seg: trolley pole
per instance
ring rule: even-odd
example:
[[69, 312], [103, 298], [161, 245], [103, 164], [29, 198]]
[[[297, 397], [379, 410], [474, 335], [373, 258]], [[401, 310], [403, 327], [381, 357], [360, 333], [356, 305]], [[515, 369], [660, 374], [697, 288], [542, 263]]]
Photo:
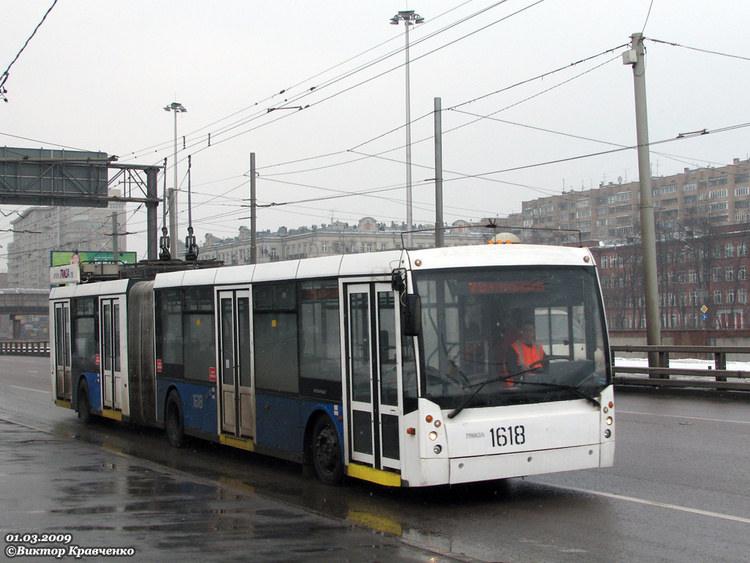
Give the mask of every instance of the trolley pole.
[[[640, 194], [640, 207], [641, 237], [643, 258], [647, 340], [647, 345], [661, 345], [660, 318], [656, 254], [655, 218], [652, 195], [650, 157], [647, 112], [643, 37], [641, 33], [634, 33], [631, 37], [631, 49], [623, 54], [623, 63], [632, 65], [634, 81]], [[649, 367], [659, 367], [659, 358], [657, 353], [649, 354]]]

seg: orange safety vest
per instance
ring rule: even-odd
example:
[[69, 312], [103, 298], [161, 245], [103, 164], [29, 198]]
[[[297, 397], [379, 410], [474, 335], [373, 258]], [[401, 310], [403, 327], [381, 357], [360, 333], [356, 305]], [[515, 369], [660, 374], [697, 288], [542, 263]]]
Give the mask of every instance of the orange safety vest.
[[542, 346], [536, 342], [529, 346], [528, 346], [519, 340], [514, 342], [512, 346], [518, 357], [519, 365], [526, 365], [531, 366], [538, 361], [541, 367], [541, 361], [544, 357], [544, 352]]

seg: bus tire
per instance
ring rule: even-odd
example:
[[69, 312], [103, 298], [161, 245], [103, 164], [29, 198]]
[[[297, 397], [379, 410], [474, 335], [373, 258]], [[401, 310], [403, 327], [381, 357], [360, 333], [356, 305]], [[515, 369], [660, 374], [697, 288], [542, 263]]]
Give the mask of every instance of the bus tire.
[[341, 443], [338, 433], [333, 423], [328, 416], [320, 416], [315, 423], [312, 435], [311, 451], [312, 463], [316, 473], [321, 482], [328, 485], [337, 485], [342, 481], [344, 474]]
[[78, 417], [85, 426], [92, 422], [92, 418], [90, 401], [90, 397], [88, 385], [85, 379], [82, 379], [78, 387], [78, 402], [77, 407]]
[[184, 423], [183, 410], [179, 395], [176, 391], [171, 391], [167, 398], [165, 410], [165, 424], [167, 437], [171, 445], [176, 448], [180, 448], [184, 446], [185, 442]]

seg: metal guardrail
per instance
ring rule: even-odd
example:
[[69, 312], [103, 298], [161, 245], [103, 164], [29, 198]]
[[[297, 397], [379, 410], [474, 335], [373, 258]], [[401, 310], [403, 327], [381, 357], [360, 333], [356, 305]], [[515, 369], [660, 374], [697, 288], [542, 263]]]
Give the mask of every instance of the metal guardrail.
[[50, 352], [49, 341], [15, 341], [0, 341], [0, 355], [22, 355], [49, 356]]
[[[747, 356], [747, 360], [750, 364], [750, 347], [734, 347], [661, 345], [657, 346], [641, 345], [611, 345], [615, 386], [649, 386], [656, 387], [689, 388], [741, 391], [750, 391], [750, 370], [727, 370], [727, 356]], [[682, 358], [713, 359], [713, 366], [708, 366], [705, 370], [687, 367], [670, 367], [670, 359], [677, 359], [676, 355]], [[628, 353], [638, 353], [652, 358], [652, 365], [632, 367], [617, 365], [617, 358]]]
[[[611, 345], [615, 386], [641, 386], [671, 388], [694, 388], [750, 392], [750, 370], [727, 370], [727, 356], [738, 357], [746, 356], [750, 369], [750, 347], [736, 346], [717, 347], [713, 346], [696, 346], [662, 345], [658, 346], [640, 345]], [[0, 341], [0, 355], [19, 355], [50, 356], [49, 341]], [[651, 356], [656, 365], [652, 366], [617, 366], [617, 358], [624, 359], [624, 354], [639, 354], [643, 356]], [[713, 359], [713, 365], [703, 369], [684, 367], [670, 367], [670, 360], [679, 358]]]

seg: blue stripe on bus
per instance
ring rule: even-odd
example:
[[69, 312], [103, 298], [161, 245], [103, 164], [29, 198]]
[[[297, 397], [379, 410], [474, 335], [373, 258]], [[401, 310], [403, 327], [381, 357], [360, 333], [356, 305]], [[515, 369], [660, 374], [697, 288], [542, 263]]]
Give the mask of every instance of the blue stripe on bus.
[[157, 384], [157, 421], [163, 424], [165, 405], [168, 391], [174, 388], [179, 394], [183, 409], [184, 425], [186, 432], [197, 430], [218, 437], [216, 388], [213, 386], [174, 381], [159, 380]]
[[338, 419], [343, 417], [343, 410], [340, 404], [321, 403], [316, 401], [307, 401], [297, 398], [257, 394], [256, 399], [257, 426], [255, 444], [296, 454], [302, 454], [304, 449], [304, 430], [310, 418], [320, 412], [324, 412], [330, 417], [338, 431], [341, 442], [343, 443], [343, 421]]
[[101, 412], [102, 408], [102, 402], [100, 378], [98, 373], [90, 372], [82, 372], [82, 375], [86, 380], [89, 392], [89, 404], [91, 411]]

